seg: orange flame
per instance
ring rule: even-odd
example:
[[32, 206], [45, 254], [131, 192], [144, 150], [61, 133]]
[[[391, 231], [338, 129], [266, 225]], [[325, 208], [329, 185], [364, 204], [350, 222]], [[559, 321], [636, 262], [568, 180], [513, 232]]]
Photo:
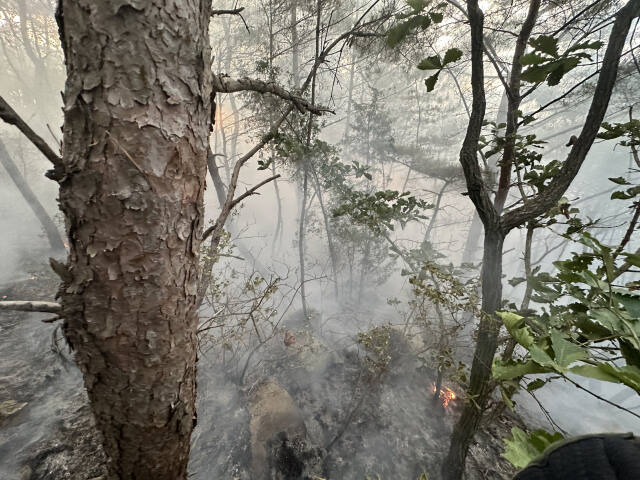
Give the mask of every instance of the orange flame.
[[[447, 407], [451, 401], [456, 399], [458, 397], [457, 396], [454, 391], [447, 387], [442, 386], [440, 390], [439, 397], [444, 407]], [[434, 384], [432, 387], [434, 392], [436, 388]]]

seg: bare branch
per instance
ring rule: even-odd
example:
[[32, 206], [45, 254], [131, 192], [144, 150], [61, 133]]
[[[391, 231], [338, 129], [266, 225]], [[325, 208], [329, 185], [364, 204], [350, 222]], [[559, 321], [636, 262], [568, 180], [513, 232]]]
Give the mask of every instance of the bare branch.
[[240, 15], [241, 12], [244, 11], [245, 7], [238, 7], [240, 8], [230, 9], [223, 9], [211, 10], [211, 16], [224, 15]]
[[231, 201], [228, 209], [225, 205], [214, 225], [204, 231], [202, 241], [206, 240], [209, 236], [218, 230], [221, 230], [225, 223], [228, 216], [233, 208], [246, 198], [252, 195], [257, 194], [257, 190], [266, 184], [282, 176], [278, 174], [267, 179], [254, 186], [241, 195]]
[[212, 17], [216, 16], [225, 15], [235, 15], [239, 16], [242, 20], [247, 31], [250, 32], [249, 26], [248, 25], [241, 12], [244, 12], [245, 7], [239, 7], [232, 9], [223, 9], [211, 10], [210, 16]]
[[[518, 116], [521, 100], [521, 83], [522, 65], [519, 60], [524, 53], [537, 19], [540, 6], [540, 0], [531, 0], [527, 16], [519, 33], [514, 51], [509, 82], [507, 86], [508, 101], [507, 124], [505, 135], [506, 142], [504, 146], [497, 191], [494, 200], [494, 207], [499, 215], [502, 211], [511, 186], [511, 176], [516, 154], [516, 136], [518, 129]], [[527, 199], [523, 195], [523, 200]]]
[[8, 124], [16, 126], [45, 156], [53, 164], [55, 173], [47, 176], [53, 179], [58, 179], [59, 175], [63, 170], [62, 161], [61, 157], [54, 152], [51, 148], [17, 113], [4, 99], [1, 95], [0, 97], [0, 119], [4, 120]]
[[232, 208], [234, 207], [247, 197], [252, 195], [257, 194], [257, 190], [264, 185], [281, 177], [281, 175], [277, 174], [261, 182], [250, 189], [238, 197], [233, 200], [232, 204]]
[[617, 77], [618, 67], [621, 55], [627, 35], [630, 29], [632, 20], [640, 15], [640, 2], [636, 0], [630, 0], [616, 15], [616, 20], [609, 36], [609, 40], [590, 108], [584, 125], [577, 141], [573, 146], [560, 172], [552, 181], [546, 189], [535, 197], [528, 204], [503, 214], [502, 225], [506, 232], [522, 224], [528, 220], [543, 214], [555, 205], [566, 191], [580, 169], [595, 139], [608, 107], [610, 96]]
[[640, 218], [640, 201], [635, 203], [634, 208], [634, 214], [625, 234], [620, 244], [616, 249], [612, 255], [612, 258], [615, 260], [623, 251], [626, 246], [630, 241]]
[[297, 110], [301, 113], [309, 112], [316, 115], [320, 115], [324, 113], [335, 113], [333, 110], [323, 107], [316, 106], [311, 104], [306, 100], [286, 90], [273, 82], [266, 82], [259, 80], [247, 78], [234, 79], [225, 75], [217, 75], [213, 74], [213, 88], [215, 92], [230, 93], [245, 91], [252, 91], [260, 93], [270, 93], [293, 103]]
[[482, 33], [484, 16], [477, 3], [468, 4], [471, 30], [472, 52], [472, 74], [471, 81], [473, 94], [472, 99], [472, 107], [467, 130], [462, 146], [459, 159], [463, 169], [469, 195], [474, 204], [485, 227], [498, 224], [499, 216], [491, 200], [489, 191], [484, 181], [477, 157], [479, 140], [484, 119], [486, 106], [484, 82], [484, 68], [483, 64], [484, 38]]
[[60, 313], [62, 309], [61, 305], [55, 302], [33, 301], [0, 301], [0, 311], [16, 311], [35, 312], [56, 313]]

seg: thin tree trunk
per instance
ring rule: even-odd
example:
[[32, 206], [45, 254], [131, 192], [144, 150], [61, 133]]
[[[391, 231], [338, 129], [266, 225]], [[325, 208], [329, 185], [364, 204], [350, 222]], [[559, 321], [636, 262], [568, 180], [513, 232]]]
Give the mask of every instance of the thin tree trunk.
[[314, 168], [313, 172], [317, 194], [323, 218], [327, 239], [333, 276], [335, 300], [339, 300], [339, 296], [338, 261], [330, 221], [323, 200], [321, 186], [317, 175]]
[[[278, 182], [276, 178], [273, 182], [277, 208], [277, 216], [275, 230], [272, 245], [272, 256], [274, 255], [278, 246], [283, 234], [283, 223], [282, 202]], [[274, 82], [276, 81], [273, 67], [274, 53], [273, 12], [273, 4], [269, 1], [269, 55], [268, 59], [269, 63], [269, 81]], [[292, 38], [295, 37], [297, 42], [297, 34], [295, 22], [295, 4], [292, 3], [291, 7], [292, 23]], [[299, 87], [299, 75], [297, 61], [297, 56], [294, 62], [294, 71], [295, 85], [296, 91]], [[272, 149], [271, 154], [271, 168], [273, 176], [276, 176], [275, 154]], [[269, 110], [270, 129], [272, 129], [274, 124], [274, 109]], [[298, 55], [296, 51], [294, 56]]]
[[17, 188], [35, 215], [44, 230], [52, 250], [56, 252], [65, 252], [64, 243], [57, 227], [22, 175], [17, 167], [11, 158], [2, 141], [0, 139], [0, 163], [4, 167]]
[[482, 238], [483, 227], [482, 222], [476, 210], [474, 209], [471, 225], [466, 240], [461, 263], [472, 264], [478, 257], [478, 251], [480, 250], [479, 239]]
[[350, 68], [350, 72], [348, 88], [348, 97], [347, 104], [346, 121], [345, 128], [343, 136], [343, 143], [347, 148], [349, 144], [350, 127], [353, 99], [354, 80], [355, 66], [356, 62], [355, 49], [354, 48], [352, 56], [352, 63]]
[[[309, 319], [305, 283], [305, 260], [304, 255], [306, 211], [306, 200], [308, 192], [308, 159], [305, 155], [302, 160], [303, 164], [303, 187], [300, 217], [298, 246], [301, 277], [301, 286], [300, 293], [304, 317]], [[317, 10], [316, 15], [315, 46], [314, 63], [317, 62], [320, 51], [320, 33], [321, 11], [321, 0], [318, 0], [316, 6]], [[306, 144], [308, 150], [311, 145], [313, 122], [313, 116], [310, 112], [307, 127], [307, 131]], [[311, 83], [311, 105], [315, 104], [316, 75], [314, 73]]]
[[442, 468], [442, 472], [444, 480], [458, 480], [462, 477], [469, 445], [477, 429], [483, 414], [483, 408], [491, 392], [491, 388], [487, 379], [490, 378], [492, 361], [497, 345], [497, 337], [501, 323], [495, 318], [495, 313], [500, 307], [502, 296], [502, 251], [504, 239], [502, 232], [493, 230], [485, 230], [482, 276], [482, 314], [479, 325], [477, 343], [472, 364], [469, 389], [467, 393], [468, 404], [464, 408], [462, 415], [453, 430], [450, 449]]
[[435, 226], [438, 215], [440, 211], [440, 207], [443, 196], [449, 184], [449, 180], [445, 180], [441, 188], [436, 197], [436, 202], [434, 206], [432, 215], [424, 235], [423, 243], [426, 243], [430, 241], [432, 231]]
[[[272, 245], [272, 256], [274, 255], [277, 249], [281, 244], [282, 239], [283, 235], [283, 220], [282, 201], [278, 181], [277, 179], [273, 181], [276, 200], [277, 210], [276, 226], [273, 240]], [[275, 161], [273, 158], [271, 164], [272, 175], [276, 176], [276, 170]]]
[[306, 159], [304, 159], [303, 172], [303, 184], [300, 215], [299, 221], [298, 242], [299, 261], [300, 269], [300, 282], [301, 280], [300, 292], [302, 307], [305, 318], [309, 318], [305, 284], [305, 273], [304, 242], [305, 232], [306, 210], [307, 195], [308, 187], [308, 174], [307, 170]]
[[358, 292], [358, 304], [362, 304], [362, 299], [364, 288], [366, 274], [368, 271], [370, 255], [371, 245], [371, 241], [367, 239], [364, 252], [361, 262], [360, 278]]
[[[66, 218], [70, 246], [69, 265], [59, 292], [65, 324], [64, 332], [82, 372], [92, 408], [108, 459], [109, 478], [124, 480], [186, 480], [191, 433], [195, 424], [197, 299], [198, 268], [210, 118], [209, 1], [189, 2], [182, 0], [147, 2], [96, 2], [88, 0], [62, 0], [57, 14], [68, 75], [64, 97], [63, 162], [65, 176], [60, 182], [60, 206]], [[156, 35], [158, 25], [164, 25], [161, 35]]]
[[297, 18], [297, 3], [295, 0], [290, 3], [291, 29], [292, 55], [292, 78], [294, 90], [298, 90], [300, 86], [299, 57], [299, 42], [297, 28], [298, 19]]
[[524, 54], [530, 36], [537, 18], [541, 0], [531, 0], [527, 16], [517, 38], [512, 61], [508, 87], [508, 105], [504, 148], [500, 168], [500, 173], [497, 190], [494, 201], [494, 205], [498, 214], [502, 213], [511, 185], [511, 176], [516, 154], [516, 136], [518, 131], [519, 109], [521, 101], [521, 93], [520, 93], [522, 66], [519, 58]]

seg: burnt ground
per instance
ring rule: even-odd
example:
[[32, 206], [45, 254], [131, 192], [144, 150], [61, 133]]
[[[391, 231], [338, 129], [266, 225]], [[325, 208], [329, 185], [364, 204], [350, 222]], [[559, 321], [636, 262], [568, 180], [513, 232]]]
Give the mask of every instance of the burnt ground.
[[[353, 340], [337, 342], [299, 323], [292, 325], [297, 341], [288, 348], [277, 335], [254, 357], [242, 383], [238, 377], [244, 361], [222, 366], [215, 349], [201, 356], [199, 367], [198, 425], [194, 433], [190, 470], [192, 479], [251, 479], [251, 437], [249, 429], [250, 414], [247, 400], [258, 385], [266, 379], [279, 384], [291, 397], [304, 417], [307, 438], [288, 442], [275, 437], [269, 445], [273, 465], [271, 478], [311, 478], [364, 480], [365, 476], [387, 480], [414, 480], [425, 471], [432, 480], [438, 478], [439, 465], [448, 443], [449, 433], [463, 405], [455, 400], [446, 408], [432, 401], [433, 375], [416, 354], [412, 342], [396, 330], [390, 333], [390, 360], [381, 366], [366, 357], [371, 354]], [[79, 372], [65, 357], [68, 353], [60, 341], [62, 355], [51, 346], [56, 325], [39, 322], [46, 314], [2, 313], [0, 323], [0, 406], [0, 457], [0, 478], [9, 480], [90, 479], [103, 475], [105, 457], [99, 445], [99, 435], [94, 428]], [[477, 436], [467, 463], [467, 479], [510, 479], [515, 472], [501, 456], [502, 441], [516, 421], [512, 417], [502, 416], [485, 426]], [[57, 281], [46, 267], [32, 269], [27, 278], [0, 289], [0, 298], [52, 300]], [[458, 386], [447, 384], [459, 394]]]
[[[101, 475], [105, 459], [94, 427], [80, 373], [72, 362], [63, 356], [66, 352], [63, 339], [57, 342], [62, 353], [57, 352], [52, 338], [58, 327], [54, 324], [45, 324], [39, 320], [50, 318], [52, 314], [39, 314], [19, 312], [1, 312], [0, 317], [0, 402], [12, 402], [16, 407], [0, 415], [0, 478], [8, 480], [40, 479], [44, 480], [73, 479], [88, 479]], [[57, 280], [47, 267], [40, 265], [29, 268], [26, 277], [11, 284], [0, 287], [0, 300], [22, 299], [51, 300], [56, 290]]]
[[[249, 417], [245, 399], [265, 379], [279, 384], [290, 394], [305, 418], [307, 433], [306, 444], [298, 448], [298, 453], [308, 464], [302, 475], [295, 477], [273, 473], [271, 478], [350, 479], [364, 480], [367, 475], [374, 479], [415, 480], [424, 472], [432, 479], [437, 479], [441, 460], [447, 447], [452, 427], [463, 406], [461, 400], [452, 401], [447, 408], [433, 401], [433, 372], [428, 372], [409, 341], [398, 332], [392, 331], [390, 344], [391, 360], [384, 370], [373, 368], [362, 346], [352, 345], [334, 350], [306, 330], [295, 333], [296, 343], [291, 347], [285, 347], [280, 336], [267, 346], [243, 384], [238, 386], [237, 368], [222, 369], [201, 360], [200, 376], [209, 375], [206, 385], [199, 384], [200, 392], [205, 399], [200, 402], [199, 424], [195, 433], [191, 470], [196, 479], [216, 478], [251, 479]], [[467, 463], [467, 479], [509, 479], [516, 472], [501, 456], [502, 440], [517, 421], [503, 414], [478, 433]], [[271, 455], [276, 457], [279, 450], [273, 449]], [[217, 398], [214, 391], [223, 392]]]

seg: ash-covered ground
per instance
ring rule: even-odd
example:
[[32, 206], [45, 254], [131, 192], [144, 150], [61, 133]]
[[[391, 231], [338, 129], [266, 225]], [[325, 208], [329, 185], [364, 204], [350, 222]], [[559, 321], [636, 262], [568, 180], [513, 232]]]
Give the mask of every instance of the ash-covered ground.
[[[257, 348], [249, 344], [244, 355], [223, 361], [222, 346], [209, 349], [200, 354], [198, 385], [198, 426], [194, 432], [190, 472], [193, 479], [279, 479], [310, 478], [364, 480], [366, 476], [384, 479], [415, 480], [424, 472], [436, 480], [453, 424], [461, 410], [461, 399], [451, 400], [446, 408], [433, 398], [434, 373], [422, 358], [423, 340], [400, 327], [379, 327], [371, 331], [368, 343], [357, 343], [357, 336], [323, 333], [320, 316], [305, 321], [300, 314], [290, 315], [274, 336]], [[57, 326], [40, 322], [44, 314], [2, 313], [0, 353], [0, 388], [3, 411], [0, 418], [0, 477], [7, 480], [92, 479], [104, 474], [104, 459], [78, 369], [64, 358], [70, 358], [62, 339], [58, 342], [61, 352], [56, 352], [52, 337]], [[470, 452], [467, 468], [468, 479], [511, 478], [513, 470], [501, 456], [502, 440], [516, 421], [510, 416], [503, 415], [487, 420]], [[52, 300], [57, 282], [46, 266], [31, 266], [28, 278], [4, 286], [0, 294], [5, 300], [27, 298]], [[445, 383], [457, 396], [462, 393], [458, 385]], [[285, 332], [294, 337], [284, 345]]]

